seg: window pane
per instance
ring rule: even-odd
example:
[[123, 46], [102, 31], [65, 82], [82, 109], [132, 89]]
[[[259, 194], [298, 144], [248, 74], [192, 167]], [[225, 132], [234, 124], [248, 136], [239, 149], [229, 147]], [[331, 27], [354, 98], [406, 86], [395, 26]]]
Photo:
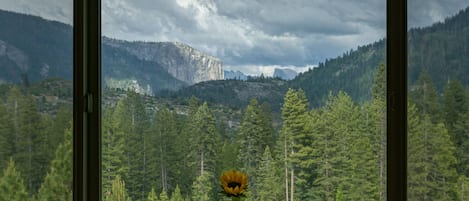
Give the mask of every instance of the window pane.
[[[219, 191], [233, 188], [234, 194], [242, 193], [252, 200], [386, 200], [386, 144], [385, 65], [386, 1], [296, 1], [203, 1], [189, 0], [167, 1], [104, 1], [102, 3], [102, 62], [103, 76], [102, 175], [104, 200], [115, 200], [118, 195], [133, 200], [164, 200], [166, 196], [176, 200], [222, 200], [227, 197]], [[242, 176], [226, 176], [221, 179], [236, 180], [220, 182], [221, 175], [228, 170], [239, 170], [248, 175], [248, 189], [243, 192], [245, 182]]]
[[73, 10], [72, 1], [2, 1], [0, 3], [0, 130], [0, 200], [22, 201], [27, 200], [72, 200], [72, 114], [73, 34], [72, 30]]
[[469, 200], [469, 70], [468, 62], [469, 48], [469, 8], [469, 1], [460, 0], [448, 2], [438, 1], [423, 4], [419, 1], [409, 0], [408, 5], [409, 9], [408, 56], [409, 95], [408, 106], [408, 200]]

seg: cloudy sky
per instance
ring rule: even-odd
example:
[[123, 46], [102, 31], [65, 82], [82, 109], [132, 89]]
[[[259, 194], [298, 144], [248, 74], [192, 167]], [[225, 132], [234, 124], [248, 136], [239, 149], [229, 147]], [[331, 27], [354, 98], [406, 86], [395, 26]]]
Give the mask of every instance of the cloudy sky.
[[[248, 74], [269, 73], [275, 68], [292, 68], [302, 71], [323, 61], [327, 58], [333, 58], [352, 48], [370, 43], [385, 37], [386, 28], [385, 19], [386, 0], [102, 0], [102, 30], [104, 35], [114, 38], [127, 40], [160, 41], [177, 41], [186, 43], [206, 53], [220, 58], [223, 62], [226, 70], [240, 70]], [[469, 0], [409, 0], [409, 26], [414, 27], [427, 26], [453, 15], [469, 5]], [[0, 0], [0, 9], [32, 14], [71, 24], [72, 0]]]

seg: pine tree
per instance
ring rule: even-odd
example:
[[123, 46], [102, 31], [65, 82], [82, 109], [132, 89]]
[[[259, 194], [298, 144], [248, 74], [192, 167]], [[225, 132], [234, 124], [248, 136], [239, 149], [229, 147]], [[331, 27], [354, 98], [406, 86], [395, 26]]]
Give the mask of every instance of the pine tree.
[[21, 177], [19, 172], [17, 171], [14, 163], [12, 159], [10, 158], [9, 162], [6, 169], [4, 170], [3, 175], [0, 180], [0, 201], [24, 201], [28, 200], [28, 194], [25, 187], [23, 183], [22, 177]]
[[172, 194], [171, 193], [171, 197], [170, 201], [184, 201], [183, 197], [182, 196], [181, 191], [178, 185], [176, 185], [176, 187]]
[[[339, 94], [335, 97], [331, 95], [320, 115], [313, 113], [313, 125], [316, 124], [318, 128], [314, 131], [315, 140], [313, 144], [315, 148], [314, 154], [316, 157], [315, 164], [317, 167], [317, 175], [315, 183], [317, 186], [315, 194], [323, 200], [333, 200], [340, 184], [343, 188], [343, 193], [345, 197], [349, 197], [354, 183], [351, 176], [359, 173], [353, 171], [359, 169], [360, 163], [366, 163], [369, 158], [360, 159], [356, 154], [367, 152], [354, 147], [352, 145], [367, 144], [369, 139], [362, 140], [362, 129], [360, 129], [360, 113], [357, 106], [354, 104], [349, 96], [343, 92], [339, 92]], [[357, 176], [358, 179], [364, 179], [360, 176]], [[354, 189], [356, 190], [365, 191], [364, 189]], [[354, 182], [359, 183], [360, 180]], [[353, 158], [358, 161], [353, 161]]]
[[45, 139], [43, 128], [41, 124], [42, 118], [38, 112], [36, 106], [35, 101], [31, 95], [27, 95], [17, 101], [17, 108], [14, 112], [18, 113], [12, 116], [16, 116], [17, 129], [15, 135], [15, 140], [14, 144], [15, 150], [13, 156], [13, 158], [17, 164], [19, 170], [22, 174], [25, 181], [30, 196], [34, 194], [38, 189], [47, 171], [48, 157], [49, 154], [48, 149], [44, 149]]
[[129, 196], [135, 200], [143, 200], [149, 191], [149, 182], [146, 177], [147, 167], [146, 160], [147, 162], [147, 153], [146, 155], [147, 147], [147, 140], [145, 139], [144, 132], [148, 129], [149, 125], [148, 118], [142, 101], [140, 95], [134, 92], [129, 92], [126, 99], [128, 110], [127, 114], [130, 118], [131, 122], [126, 126], [130, 126], [130, 133], [127, 133], [126, 140], [128, 143], [127, 149], [129, 169], [128, 173], [128, 177], [126, 180], [128, 184]]
[[[179, 161], [181, 158], [176, 149], [177, 142], [176, 141], [177, 137], [176, 119], [175, 114], [170, 111], [167, 108], [163, 107], [155, 114], [151, 127], [147, 130], [146, 135], [147, 142], [149, 146], [147, 153], [148, 153], [148, 176], [152, 182], [151, 185], [166, 190], [171, 190], [172, 186], [179, 175], [177, 163], [174, 161]], [[173, 174], [173, 177], [169, 176]]]
[[[65, 133], [64, 142], [60, 145], [58, 147], [55, 153], [55, 159], [51, 163], [50, 170], [45, 177], [44, 182], [39, 190], [38, 197], [37, 201], [72, 201], [72, 187], [73, 181], [72, 168], [72, 132], [70, 127]], [[68, 125], [72, 125], [69, 122]]]
[[[119, 125], [118, 116], [113, 114], [113, 110], [109, 107], [105, 107], [103, 110], [103, 114], [102, 139], [102, 175], [103, 173], [102, 179], [103, 193], [105, 194], [111, 191], [112, 183], [114, 179], [118, 176], [125, 177], [128, 171], [128, 166], [127, 159], [125, 153], [125, 134], [123, 130], [119, 129]], [[116, 107], [116, 115], [120, 112], [124, 106], [121, 100]]]
[[147, 200], [148, 201], [160, 201], [154, 189], [155, 188], [151, 188], [151, 190], [148, 195]]
[[281, 178], [278, 176], [282, 174], [276, 166], [276, 161], [272, 158], [271, 153], [269, 146], [267, 146], [264, 151], [264, 153], [260, 162], [260, 166], [258, 170], [259, 181], [258, 190], [258, 194], [259, 200], [264, 201], [276, 201], [281, 199], [282, 190], [280, 189]]
[[116, 176], [112, 183], [111, 191], [107, 192], [104, 197], [104, 201], [130, 201], [132, 200], [128, 195], [125, 185], [125, 182], [121, 180], [120, 176]]
[[264, 112], [258, 104], [257, 99], [252, 99], [246, 109], [244, 113], [238, 133], [237, 137], [237, 141], [240, 146], [239, 151], [239, 161], [243, 164], [242, 169], [245, 173], [249, 175], [250, 190], [253, 199], [257, 199], [257, 190], [258, 178], [256, 170], [257, 170], [259, 165], [257, 162], [261, 160], [265, 147], [269, 145], [273, 137], [271, 126], [266, 122], [267, 118], [264, 114]]
[[408, 165], [409, 173], [409, 199], [416, 200], [454, 200], [456, 196], [455, 188], [457, 181], [456, 165], [457, 161], [455, 155], [456, 148], [451, 140], [448, 132], [442, 123], [436, 124], [431, 123], [430, 117], [426, 116], [420, 116], [412, 103], [409, 107], [409, 151]]
[[[373, 138], [376, 133], [370, 132], [370, 126], [367, 122], [366, 115], [367, 111], [360, 112], [358, 107], [354, 110], [357, 114], [355, 116], [351, 115], [343, 115], [349, 122], [352, 128], [349, 133], [350, 137], [349, 146], [349, 155], [351, 167], [349, 168], [350, 172], [346, 173], [346, 176], [350, 182], [347, 190], [347, 194], [346, 198], [352, 200], [358, 200], [363, 199], [365, 194], [366, 199], [375, 200], [379, 200], [381, 197], [380, 184], [380, 175], [379, 162], [378, 158], [379, 154], [375, 152], [380, 145], [373, 144]], [[339, 188], [344, 194], [343, 185], [339, 184]], [[355, 124], [355, 128], [353, 128], [353, 124]]]
[[384, 63], [380, 63], [376, 74], [374, 82], [373, 87], [372, 99], [370, 104], [365, 106], [365, 112], [364, 116], [365, 120], [364, 124], [368, 131], [370, 138], [370, 142], [373, 147], [373, 152], [375, 155], [376, 164], [375, 166], [378, 172], [379, 178], [379, 184], [377, 188], [377, 192], [379, 193], [379, 200], [382, 201], [386, 200], [386, 165], [386, 95], [386, 67]]
[[188, 110], [187, 115], [177, 122], [181, 122], [182, 126], [179, 130], [179, 136], [177, 139], [177, 144], [181, 146], [185, 146], [176, 149], [183, 158], [179, 161], [181, 166], [179, 169], [181, 173], [178, 178], [176, 183], [180, 184], [181, 189], [182, 193], [186, 195], [190, 193], [194, 179], [197, 177], [198, 173], [197, 169], [195, 167], [196, 165], [192, 157], [194, 154], [193, 146], [186, 146], [191, 144], [193, 139], [195, 139], [194, 135], [195, 135], [194, 131], [196, 124], [195, 120], [195, 116], [199, 107], [198, 101], [196, 97], [192, 96], [189, 102]]
[[192, 186], [192, 200], [195, 201], [212, 201], [211, 197], [212, 185], [210, 181], [212, 176], [208, 172], [204, 172], [203, 174], [197, 177]]
[[408, 200], [418, 200], [420, 199], [425, 200], [429, 200], [429, 193], [431, 189], [427, 187], [428, 183], [428, 176], [430, 171], [428, 157], [428, 149], [425, 142], [428, 137], [424, 137], [424, 132], [422, 132], [422, 126], [420, 123], [420, 119], [417, 114], [417, 110], [415, 105], [410, 104], [408, 108], [408, 176], [408, 193], [409, 191]]
[[200, 106], [196, 114], [195, 113], [193, 128], [191, 138], [190, 149], [191, 151], [190, 156], [192, 159], [192, 164], [194, 167], [198, 167], [199, 175], [203, 175], [206, 170], [212, 172], [215, 170], [217, 155], [218, 151], [217, 148], [219, 144], [219, 136], [216, 132], [215, 124], [215, 120], [213, 115], [209, 109], [207, 103], [205, 103], [201, 106]]
[[162, 192], [161, 191], [159, 198], [160, 196], [160, 201], [169, 201], [169, 198], [167, 194], [165, 189], [163, 189]]
[[469, 178], [463, 175], [459, 177], [457, 187], [456, 185], [458, 196], [457, 200], [464, 201], [468, 199], [469, 197]]
[[12, 123], [6, 108], [4, 106], [2, 102], [0, 102], [0, 170], [2, 170], [6, 168], [8, 164], [8, 159], [12, 156], [13, 152], [13, 145], [14, 139]]
[[441, 107], [438, 101], [438, 97], [436, 89], [433, 84], [430, 76], [427, 71], [423, 71], [420, 75], [418, 79], [411, 90], [409, 95], [415, 103], [418, 111], [425, 115], [431, 115], [432, 121], [435, 123], [441, 121], [441, 116], [438, 115], [441, 113]]
[[[308, 129], [309, 118], [308, 111], [308, 102], [304, 93], [302, 90], [297, 90], [289, 89], [285, 95], [284, 104], [282, 108], [282, 115], [283, 123], [281, 131], [281, 136], [280, 140], [284, 140], [283, 150], [285, 161], [285, 178], [286, 180], [290, 179], [289, 201], [295, 200], [295, 193], [298, 194], [300, 200], [307, 198], [311, 185], [311, 174], [310, 170], [312, 167], [312, 160], [311, 155], [312, 151], [311, 147], [312, 141], [312, 137], [311, 133]], [[295, 184], [299, 184], [299, 188], [295, 190]]]

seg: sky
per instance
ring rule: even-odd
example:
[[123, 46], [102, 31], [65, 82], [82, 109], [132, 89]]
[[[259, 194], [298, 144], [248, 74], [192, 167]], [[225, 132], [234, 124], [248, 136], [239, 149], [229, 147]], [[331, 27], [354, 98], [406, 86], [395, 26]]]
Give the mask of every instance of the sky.
[[[132, 41], [176, 41], [185, 43], [208, 54], [219, 58], [223, 61], [225, 70], [238, 70], [251, 75], [263, 73], [269, 75], [276, 68], [288, 68], [303, 72], [328, 58], [334, 58], [351, 49], [374, 42], [385, 37], [386, 31], [386, 0], [102, 0], [102, 34], [108, 37]], [[410, 27], [425, 27], [453, 15], [469, 5], [469, 0], [408, 0], [408, 18]], [[36, 15], [70, 24], [72, 20], [72, 0], [0, 0], [0, 9]]]

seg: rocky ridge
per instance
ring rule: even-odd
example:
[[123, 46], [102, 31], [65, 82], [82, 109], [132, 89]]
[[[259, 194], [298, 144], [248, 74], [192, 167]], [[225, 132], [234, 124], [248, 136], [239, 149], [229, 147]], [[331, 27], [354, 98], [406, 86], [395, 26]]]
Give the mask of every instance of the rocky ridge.
[[104, 37], [103, 39], [103, 43], [115, 48], [124, 50], [140, 59], [160, 64], [166, 71], [177, 79], [182, 81], [190, 85], [205, 81], [214, 80], [224, 80], [222, 62], [216, 58], [203, 53], [185, 44], [177, 42], [134, 42], [112, 39]]

